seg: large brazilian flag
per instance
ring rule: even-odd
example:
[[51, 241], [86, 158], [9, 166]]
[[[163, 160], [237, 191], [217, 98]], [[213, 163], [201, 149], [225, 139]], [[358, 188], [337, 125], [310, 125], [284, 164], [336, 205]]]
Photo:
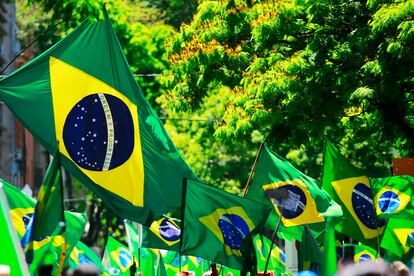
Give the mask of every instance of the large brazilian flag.
[[62, 161], [62, 165], [74, 176], [100, 196], [120, 216], [143, 223], [152, 221], [152, 216], [158, 217], [162, 214], [180, 206], [182, 181], [182, 177], [193, 177], [193, 173], [175, 147], [156, 114], [150, 106], [136, 82], [125, 59], [106, 12], [104, 9], [105, 20], [94, 22], [85, 21], [62, 40], [32, 61], [0, 81], [0, 98], [24, 124], [34, 136], [53, 155], [58, 147]]

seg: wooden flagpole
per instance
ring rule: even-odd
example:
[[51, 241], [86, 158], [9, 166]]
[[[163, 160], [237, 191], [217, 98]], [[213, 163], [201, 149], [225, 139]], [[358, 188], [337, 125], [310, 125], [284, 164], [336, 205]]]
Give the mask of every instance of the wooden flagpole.
[[264, 143], [262, 141], [259, 148], [259, 149], [252, 167], [251, 172], [250, 171], [249, 177], [244, 190], [243, 197], [245, 197], [248, 191], [249, 187], [254, 175], [258, 160], [259, 157], [263, 147]]

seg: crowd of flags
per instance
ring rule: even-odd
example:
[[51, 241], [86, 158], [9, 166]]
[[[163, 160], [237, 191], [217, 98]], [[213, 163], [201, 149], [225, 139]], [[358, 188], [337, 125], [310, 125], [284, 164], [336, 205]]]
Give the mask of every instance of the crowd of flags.
[[[0, 98], [24, 124], [53, 157], [36, 200], [6, 182], [1, 182], [0, 238], [6, 249], [0, 252], [0, 262], [11, 266], [11, 275], [37, 275], [40, 268], [49, 267], [55, 276], [68, 267], [73, 269], [82, 264], [92, 264], [104, 275], [130, 275], [132, 268], [146, 275], [173, 275], [179, 271], [190, 270], [199, 275], [209, 270], [212, 264], [218, 264], [221, 273], [273, 271], [280, 275], [286, 273], [286, 260], [283, 247], [277, 247], [274, 240], [297, 240], [300, 270], [312, 269], [323, 275], [335, 274], [338, 256], [356, 262], [381, 259], [410, 261], [413, 255], [414, 233], [412, 193], [414, 178], [409, 176], [395, 176], [384, 178], [371, 178], [357, 168], [328, 140], [325, 144], [321, 182], [304, 174], [264, 144], [260, 148], [243, 197], [235, 195], [202, 183], [194, 174], [178, 152], [153, 109], [149, 105], [133, 77], [104, 8], [104, 19], [96, 22], [85, 21], [57, 44], [12, 74], [0, 80]], [[125, 219], [125, 236], [128, 246], [108, 235], [102, 256], [80, 241], [87, 221], [86, 214], [64, 211], [61, 166], [97, 194], [120, 217]], [[180, 213], [178, 218], [167, 217], [170, 212]]]

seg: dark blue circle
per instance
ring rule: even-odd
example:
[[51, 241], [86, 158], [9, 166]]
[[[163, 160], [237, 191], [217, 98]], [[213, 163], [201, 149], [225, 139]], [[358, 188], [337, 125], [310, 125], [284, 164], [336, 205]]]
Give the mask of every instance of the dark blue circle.
[[122, 267], [126, 267], [131, 263], [132, 259], [131, 254], [126, 250], [121, 248], [118, 252], [120, 254], [118, 255], [119, 263], [120, 263]]
[[[73, 107], [66, 118], [63, 130], [63, 142], [71, 158], [78, 166], [91, 171], [103, 171], [108, 145], [113, 144], [112, 155], [109, 160], [108, 170], [113, 169], [121, 165], [127, 161], [132, 153], [134, 146], [134, 126], [130, 111], [125, 103], [114, 95], [99, 93], [86, 96]], [[113, 133], [110, 132], [108, 137], [108, 129], [112, 129], [107, 123], [107, 115], [112, 118], [113, 125]], [[104, 110], [107, 110], [106, 114]]]
[[225, 244], [229, 246], [231, 249], [238, 250], [240, 249], [243, 238], [250, 234], [250, 230], [247, 224], [242, 217], [234, 214], [224, 214], [219, 218], [218, 225], [223, 235], [223, 239]]
[[361, 255], [360, 256], [358, 262], [368, 261], [372, 260], [372, 259], [371, 255], [365, 253]]
[[77, 255], [79, 262], [79, 264], [93, 264], [93, 261], [86, 255], [82, 253], [78, 253], [78, 257]]
[[382, 193], [379, 198], [378, 201], [378, 206], [380, 210], [384, 213], [389, 213], [393, 212], [398, 209], [398, 208], [400, 205], [400, 200], [399, 196], [395, 193], [391, 191], [387, 191], [383, 193]]
[[[293, 219], [301, 215], [304, 211], [306, 207], [307, 202], [305, 193], [301, 190], [301, 188], [295, 185], [291, 184], [288, 184], [283, 186], [276, 189], [276, 191], [282, 189], [284, 189], [288, 191], [288, 193], [289, 197], [291, 193], [295, 194], [299, 196], [299, 203], [296, 210], [297, 211], [286, 209], [281, 208], [278, 206], [278, 208], [284, 218], [289, 219]], [[278, 205], [277, 201], [274, 201], [275, 204]], [[283, 204], [283, 200], [282, 198], [282, 202]]]
[[356, 215], [361, 222], [368, 228], [372, 229], [376, 229], [381, 226], [385, 221], [379, 221], [377, 222], [376, 215], [374, 211], [374, 207], [372, 201], [373, 196], [372, 195], [372, 190], [364, 184], [358, 183], [354, 188], [352, 195], [352, 206]]
[[170, 242], [178, 241], [180, 238], [180, 229], [173, 224], [166, 218], [164, 218], [160, 224], [158, 230], [160, 235], [166, 240]]

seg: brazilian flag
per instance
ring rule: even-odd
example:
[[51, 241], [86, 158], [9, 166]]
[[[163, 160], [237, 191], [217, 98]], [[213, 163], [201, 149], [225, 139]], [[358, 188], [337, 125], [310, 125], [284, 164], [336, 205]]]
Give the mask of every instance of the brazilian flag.
[[8, 183], [2, 179], [0, 179], [9, 205], [10, 211], [11, 220], [20, 240], [25, 233], [29, 223], [34, 213], [35, 206], [37, 201], [20, 190], [16, 187]]
[[[328, 194], [319, 187], [320, 185], [316, 180], [302, 173], [286, 160], [274, 152], [265, 145], [259, 154], [254, 176], [247, 192], [247, 198], [257, 200], [273, 207], [276, 214], [276, 218], [281, 215], [283, 224], [286, 227], [323, 222], [324, 220], [322, 213], [330, 212], [329, 216], [338, 216], [342, 214], [338, 205], [330, 198]], [[284, 190], [287, 194], [287, 199], [278, 199], [274, 195]], [[302, 235], [303, 230], [299, 230], [295, 238], [300, 240]], [[282, 228], [281, 233], [286, 231]], [[272, 225], [269, 221], [267, 225]]]
[[371, 185], [374, 196], [374, 202], [377, 215], [381, 217], [399, 217], [412, 218], [414, 214], [414, 177], [410, 176], [390, 176], [392, 177], [380, 178], [371, 178]]
[[344, 244], [342, 248], [351, 247], [353, 248], [354, 256], [354, 263], [360, 263], [365, 261], [369, 261], [374, 262], [379, 260], [378, 255], [378, 254], [375, 250], [370, 247], [360, 244], [359, 245], [353, 244]]
[[145, 247], [156, 248], [170, 250], [175, 251], [179, 251], [180, 237], [181, 231], [178, 223], [174, 220], [165, 216], [160, 219], [155, 221], [147, 229], [144, 225], [142, 228], [142, 246]]
[[158, 216], [180, 206], [182, 181], [183, 177], [193, 177], [193, 173], [175, 147], [155, 112], [150, 106], [136, 82], [124, 56], [105, 10], [104, 19], [96, 22], [85, 21], [62, 40], [42, 54], [12, 74], [0, 80], [0, 98], [23, 123], [48, 152], [54, 154], [58, 148], [58, 153], [62, 158], [62, 165], [75, 177], [101, 197], [119, 216], [143, 223], [153, 221], [152, 216]]
[[383, 238], [381, 243], [381, 247], [386, 249], [394, 255], [401, 257], [407, 254], [414, 243], [414, 223], [411, 219], [397, 218], [390, 218], [387, 223]]
[[129, 269], [133, 263], [133, 259], [132, 255], [126, 246], [116, 240], [110, 236], [108, 236], [107, 243], [105, 249], [102, 263], [105, 270], [105, 275], [130, 275]]
[[85, 244], [80, 241], [78, 241], [70, 254], [69, 262], [69, 267], [70, 269], [74, 269], [80, 265], [89, 264], [93, 265], [98, 268], [102, 273], [104, 270], [103, 266], [102, 266], [100, 257], [91, 249]]
[[186, 187], [185, 206], [182, 221], [184, 228], [182, 227], [181, 253], [185, 255], [189, 255], [201, 257], [235, 269], [243, 269], [250, 270], [251, 259], [250, 255], [254, 249], [251, 239], [251, 235], [261, 227], [267, 218], [270, 208], [262, 203], [243, 198], [212, 187], [193, 180], [188, 180]]
[[3, 189], [3, 183], [0, 182], [0, 242], [1, 246], [0, 255], [0, 264], [7, 264], [10, 268], [10, 275], [13, 276], [28, 275], [28, 269], [26, 264], [24, 255], [17, 236], [12, 224], [10, 217], [9, 210], [6, 198]]
[[139, 247], [155, 248], [175, 251], [179, 251], [179, 245], [180, 235], [181, 231], [178, 224], [180, 224], [174, 219], [166, 217], [162, 217], [161, 219], [155, 221], [151, 224], [149, 228], [140, 224], [128, 221], [125, 221], [126, 232], [127, 232], [129, 239], [129, 245], [130, 249], [136, 252]]
[[377, 219], [373, 199], [373, 194], [369, 179], [358, 169], [353, 166], [339, 151], [331, 142], [326, 141], [325, 146], [322, 181], [323, 188], [334, 200], [342, 205], [343, 215], [343, 220], [334, 227], [337, 231], [369, 245], [376, 244], [376, 237], [383, 232], [384, 222]]
[[286, 271], [286, 258], [284, 252], [275, 244], [272, 245], [271, 240], [260, 234], [254, 237], [254, 242], [256, 251], [258, 267], [258, 271], [264, 271], [266, 263], [271, 246], [272, 246], [271, 254], [268, 266], [267, 271], [274, 271], [276, 275], [278, 275]]

